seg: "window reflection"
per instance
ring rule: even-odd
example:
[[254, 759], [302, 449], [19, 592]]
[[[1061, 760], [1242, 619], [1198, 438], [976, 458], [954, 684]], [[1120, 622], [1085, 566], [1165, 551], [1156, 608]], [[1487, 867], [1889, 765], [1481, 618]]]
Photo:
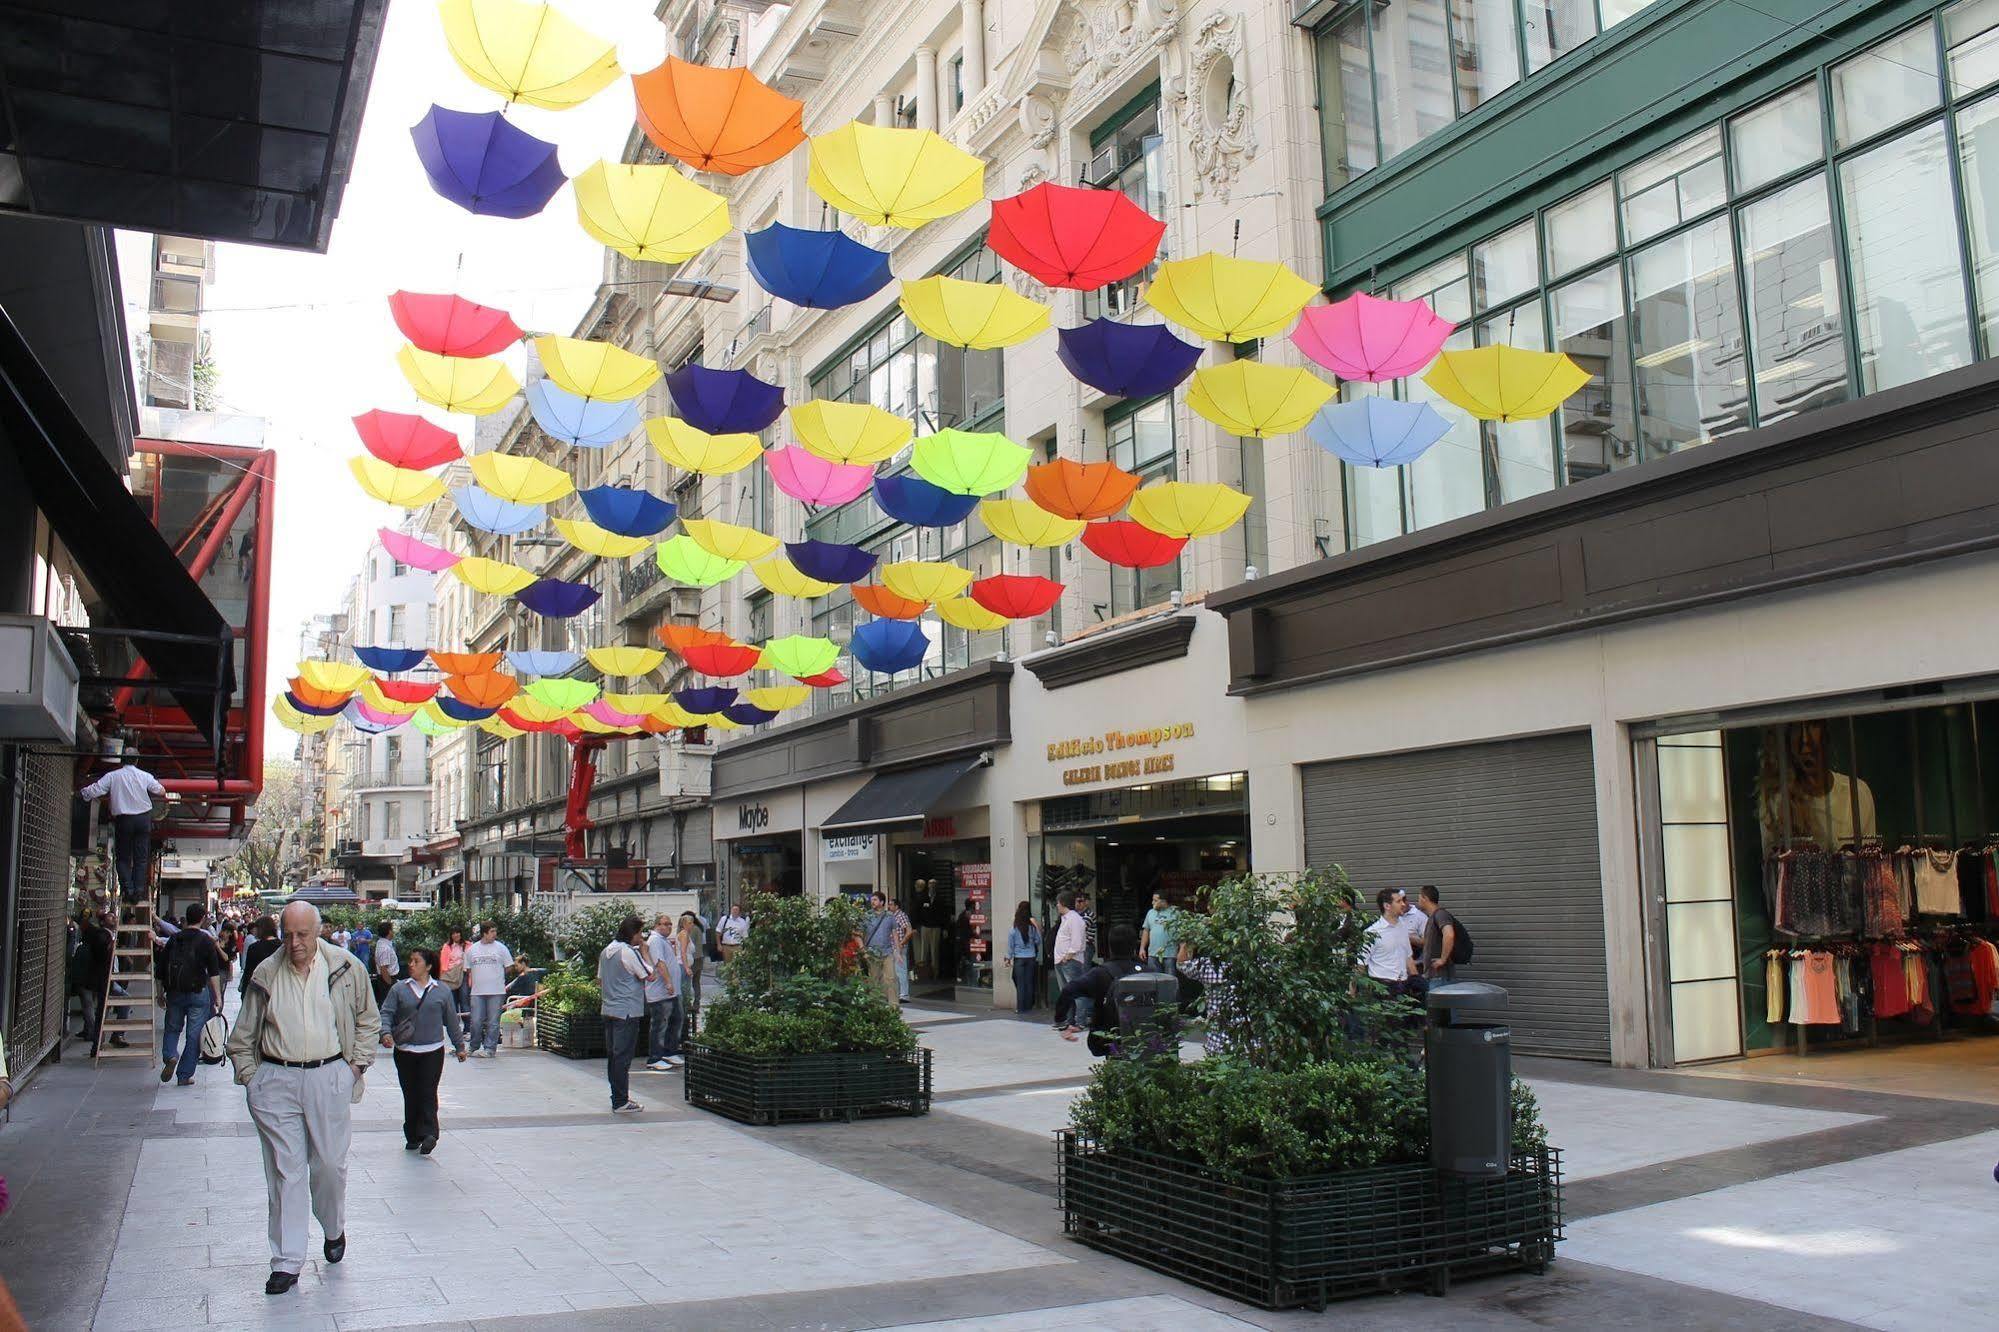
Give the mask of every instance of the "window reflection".
[[1892, 387], [1969, 364], [1971, 357], [1961, 268], [1942, 124], [1932, 123], [1843, 163], [1840, 172], [1863, 388], [1868, 393]]
[[1741, 321], [1727, 219], [1719, 217], [1643, 249], [1631, 257], [1634, 361], [1642, 445], [1650, 457], [1748, 428], [1748, 391], [1744, 381]]
[[1822, 175], [1808, 179], [1741, 210], [1740, 221], [1749, 315], [1748, 325], [1757, 417], [1764, 425], [1848, 397], [1847, 356], [1825, 182]]
[[[1117, 466], [1140, 477], [1141, 486], [1176, 478], [1177, 456], [1170, 397], [1160, 397], [1105, 415], [1109, 459]], [[1178, 559], [1153, 569], [1111, 568], [1111, 616], [1164, 604], [1181, 585]]]
[[1556, 413], [1566, 481], [1573, 483], [1637, 462], [1628, 366], [1630, 352], [1621, 273], [1614, 264], [1551, 290], [1549, 307], [1556, 350], [1564, 352], [1591, 377]]
[[[1485, 441], [1488, 502], [1502, 503], [1547, 491], [1557, 483], [1550, 421], [1544, 418], [1506, 423], [1484, 422], [1481, 427]], [[1480, 326], [1480, 344], [1501, 343], [1525, 349], [1546, 350], [1541, 303], [1534, 300]]]

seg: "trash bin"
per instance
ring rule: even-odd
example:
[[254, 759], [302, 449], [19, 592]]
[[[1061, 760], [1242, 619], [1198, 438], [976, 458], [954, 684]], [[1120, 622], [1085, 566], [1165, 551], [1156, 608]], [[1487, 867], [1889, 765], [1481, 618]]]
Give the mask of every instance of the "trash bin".
[[1425, 1040], [1431, 1164], [1441, 1172], [1464, 1178], [1497, 1178], [1507, 1175], [1512, 1134], [1511, 1109], [1510, 1028], [1503, 1021], [1510, 999], [1503, 988], [1483, 982], [1451, 982], [1431, 986], [1426, 997], [1429, 1019]]
[[1121, 976], [1113, 983], [1109, 1000], [1117, 1020], [1117, 1035], [1106, 1039], [1106, 1034], [1093, 1031], [1089, 1037], [1089, 1048], [1094, 1055], [1108, 1054], [1113, 1040], [1128, 1056], [1157, 1055], [1172, 1051], [1177, 1058], [1178, 1034], [1181, 1023], [1179, 1009], [1179, 983], [1176, 977], [1150, 971]]

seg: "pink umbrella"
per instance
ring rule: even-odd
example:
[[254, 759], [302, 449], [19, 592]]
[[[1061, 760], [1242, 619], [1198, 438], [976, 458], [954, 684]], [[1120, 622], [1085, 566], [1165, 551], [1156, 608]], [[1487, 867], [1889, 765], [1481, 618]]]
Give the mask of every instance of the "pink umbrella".
[[431, 572], [439, 572], [450, 568], [461, 560], [462, 556], [409, 535], [386, 528], [377, 530], [382, 546], [395, 559], [409, 566]]
[[359, 698], [351, 699], [349, 705], [359, 717], [374, 726], [391, 729], [407, 722], [411, 714], [396, 714], [375, 709]]
[[1413, 375], [1430, 364], [1455, 326], [1437, 315], [1427, 302], [1386, 300], [1357, 292], [1334, 304], [1305, 309], [1289, 337], [1304, 355], [1348, 381], [1379, 382]]
[[837, 505], [853, 500], [868, 490], [874, 479], [873, 465], [836, 463], [820, 458], [797, 445], [767, 451], [763, 458], [774, 481], [786, 495], [812, 505]]
[[625, 729], [635, 729], [642, 725], [644, 719], [643, 715], [627, 713], [615, 708], [600, 698], [584, 706], [581, 711], [604, 725]]

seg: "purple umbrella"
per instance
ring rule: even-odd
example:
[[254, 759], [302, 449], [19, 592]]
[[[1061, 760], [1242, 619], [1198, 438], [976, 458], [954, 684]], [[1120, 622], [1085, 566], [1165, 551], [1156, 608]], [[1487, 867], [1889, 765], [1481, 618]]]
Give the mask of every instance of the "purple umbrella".
[[738, 696], [738, 689], [727, 686], [688, 687], [674, 692], [674, 700], [686, 711], [699, 717], [721, 712], [734, 703]]
[[664, 376], [678, 414], [691, 425], [711, 434], [760, 432], [777, 420], [784, 408], [783, 390], [742, 370], [716, 370], [690, 364]]
[[809, 578], [832, 583], [852, 583], [864, 579], [875, 566], [879, 557], [857, 546], [813, 540], [786, 543], [787, 554], [794, 566]]
[[1189, 377], [1202, 352], [1202, 347], [1179, 339], [1162, 325], [1131, 325], [1099, 317], [1080, 327], [1059, 330], [1058, 359], [1076, 379], [1107, 394], [1131, 398], [1151, 397], [1168, 391]]
[[434, 106], [411, 131], [419, 159], [436, 193], [475, 214], [521, 219], [539, 213], [565, 181], [557, 159], [557, 147], [514, 127], [500, 112], [470, 113]]
[[587, 584], [551, 578], [544, 578], [514, 593], [515, 599], [530, 610], [547, 617], [566, 618], [579, 614], [597, 602], [602, 594]]
[[372, 670], [385, 674], [395, 673], [413, 669], [424, 661], [428, 654], [426, 650], [371, 646], [358, 646], [353, 649], [357, 659]]
[[723, 708], [720, 713], [730, 721], [743, 725], [757, 725], [770, 721], [778, 715], [776, 711], [763, 709], [746, 702], [741, 702]]

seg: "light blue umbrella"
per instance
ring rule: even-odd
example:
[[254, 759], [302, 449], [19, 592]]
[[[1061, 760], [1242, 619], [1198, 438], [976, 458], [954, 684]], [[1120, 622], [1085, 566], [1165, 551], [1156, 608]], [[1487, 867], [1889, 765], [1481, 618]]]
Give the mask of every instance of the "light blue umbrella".
[[1450, 423], [1427, 403], [1411, 403], [1384, 397], [1371, 396], [1325, 405], [1305, 427], [1306, 436], [1318, 446], [1355, 465], [1383, 468], [1411, 463], [1451, 430]]
[[582, 398], [559, 387], [548, 379], [539, 379], [527, 385], [525, 396], [534, 419], [546, 433], [576, 447], [601, 448], [622, 439], [639, 426], [643, 403], [642, 396], [619, 402]]
[[505, 655], [508, 664], [518, 676], [563, 676], [575, 668], [583, 660], [580, 653], [551, 650], [507, 651]]
[[471, 484], [452, 489], [451, 496], [461, 515], [468, 524], [482, 531], [504, 535], [517, 535], [542, 525], [546, 517], [545, 505], [518, 503], [502, 499]]

